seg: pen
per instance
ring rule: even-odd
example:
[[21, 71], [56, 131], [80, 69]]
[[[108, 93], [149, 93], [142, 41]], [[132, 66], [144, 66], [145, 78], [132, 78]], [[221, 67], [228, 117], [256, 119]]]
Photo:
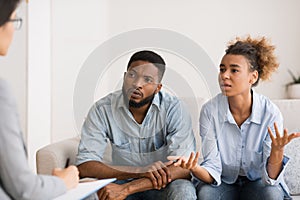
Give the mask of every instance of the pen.
[[65, 167], [66, 169], [69, 165], [70, 158], [67, 158], [66, 165], [65, 163]]

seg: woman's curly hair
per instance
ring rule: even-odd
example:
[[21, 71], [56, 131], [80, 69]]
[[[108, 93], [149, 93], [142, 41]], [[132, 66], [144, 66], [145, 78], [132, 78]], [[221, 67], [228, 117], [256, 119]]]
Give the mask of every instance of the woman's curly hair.
[[241, 55], [245, 56], [248, 61], [250, 65], [250, 71], [258, 70], [258, 80], [252, 85], [255, 86], [258, 84], [260, 78], [263, 80], [268, 80], [273, 72], [276, 71], [279, 65], [277, 58], [274, 54], [275, 46], [271, 44], [267, 38], [263, 37], [253, 39], [249, 35], [243, 39], [238, 37], [234, 40], [229, 43], [227, 49], [225, 50], [226, 54]]

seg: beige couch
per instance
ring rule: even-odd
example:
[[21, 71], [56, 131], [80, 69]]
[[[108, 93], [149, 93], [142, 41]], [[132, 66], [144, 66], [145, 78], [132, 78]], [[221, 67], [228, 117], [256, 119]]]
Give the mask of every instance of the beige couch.
[[[60, 142], [54, 143], [44, 147], [37, 151], [36, 159], [37, 165], [37, 173], [42, 174], [51, 174], [52, 169], [56, 167], [64, 168], [66, 164], [68, 159], [69, 164], [74, 164], [77, 152], [78, 142], [79, 144], [79, 138], [71, 138]], [[294, 199], [300, 200], [300, 158], [299, 154], [300, 150], [300, 138], [295, 140], [290, 144], [286, 148], [286, 153], [291, 159], [287, 168], [285, 178], [290, 189], [292, 194], [299, 196], [294, 196]], [[278, 106], [282, 113], [285, 120], [283, 125], [291, 131], [296, 130], [300, 131], [300, 100], [274, 100], [273, 102]], [[194, 124], [196, 124], [193, 128], [198, 136], [197, 129], [198, 116], [201, 108], [201, 103], [196, 105], [197, 109], [190, 109]], [[193, 105], [193, 102], [188, 99], [184, 99], [188, 106]], [[198, 144], [199, 147], [199, 138], [197, 138]], [[205, 101], [197, 101], [202, 103]]]

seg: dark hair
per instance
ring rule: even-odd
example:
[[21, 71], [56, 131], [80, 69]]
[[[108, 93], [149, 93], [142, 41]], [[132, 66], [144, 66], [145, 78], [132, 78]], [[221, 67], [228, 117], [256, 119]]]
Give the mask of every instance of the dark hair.
[[21, 0], [1, 0], [0, 3], [0, 26], [4, 25], [9, 20], [12, 13], [14, 12], [18, 5], [20, 1]]
[[159, 82], [162, 80], [163, 75], [165, 71], [165, 62], [161, 56], [156, 53], [152, 51], [146, 50], [142, 50], [144, 51], [140, 51], [133, 54], [130, 59], [127, 66], [127, 71], [132, 63], [136, 61], [146, 61], [155, 65], [158, 69], [159, 73], [158, 72]]
[[230, 43], [226, 50], [226, 54], [241, 55], [245, 57], [248, 61], [250, 65], [249, 70], [253, 71], [257, 70], [258, 74], [258, 80], [252, 85], [255, 86], [258, 84], [260, 77], [263, 81], [269, 79], [273, 71], [277, 70], [278, 66], [277, 58], [274, 54], [275, 46], [271, 45], [269, 41], [265, 37], [253, 39], [249, 36], [244, 39], [238, 38]]

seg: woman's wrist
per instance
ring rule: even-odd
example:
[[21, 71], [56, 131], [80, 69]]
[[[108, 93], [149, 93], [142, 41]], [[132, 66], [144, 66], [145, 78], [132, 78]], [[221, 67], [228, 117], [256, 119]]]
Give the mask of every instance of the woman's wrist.
[[200, 166], [198, 164], [193, 168], [189, 170], [193, 173], [193, 174], [197, 171]]

